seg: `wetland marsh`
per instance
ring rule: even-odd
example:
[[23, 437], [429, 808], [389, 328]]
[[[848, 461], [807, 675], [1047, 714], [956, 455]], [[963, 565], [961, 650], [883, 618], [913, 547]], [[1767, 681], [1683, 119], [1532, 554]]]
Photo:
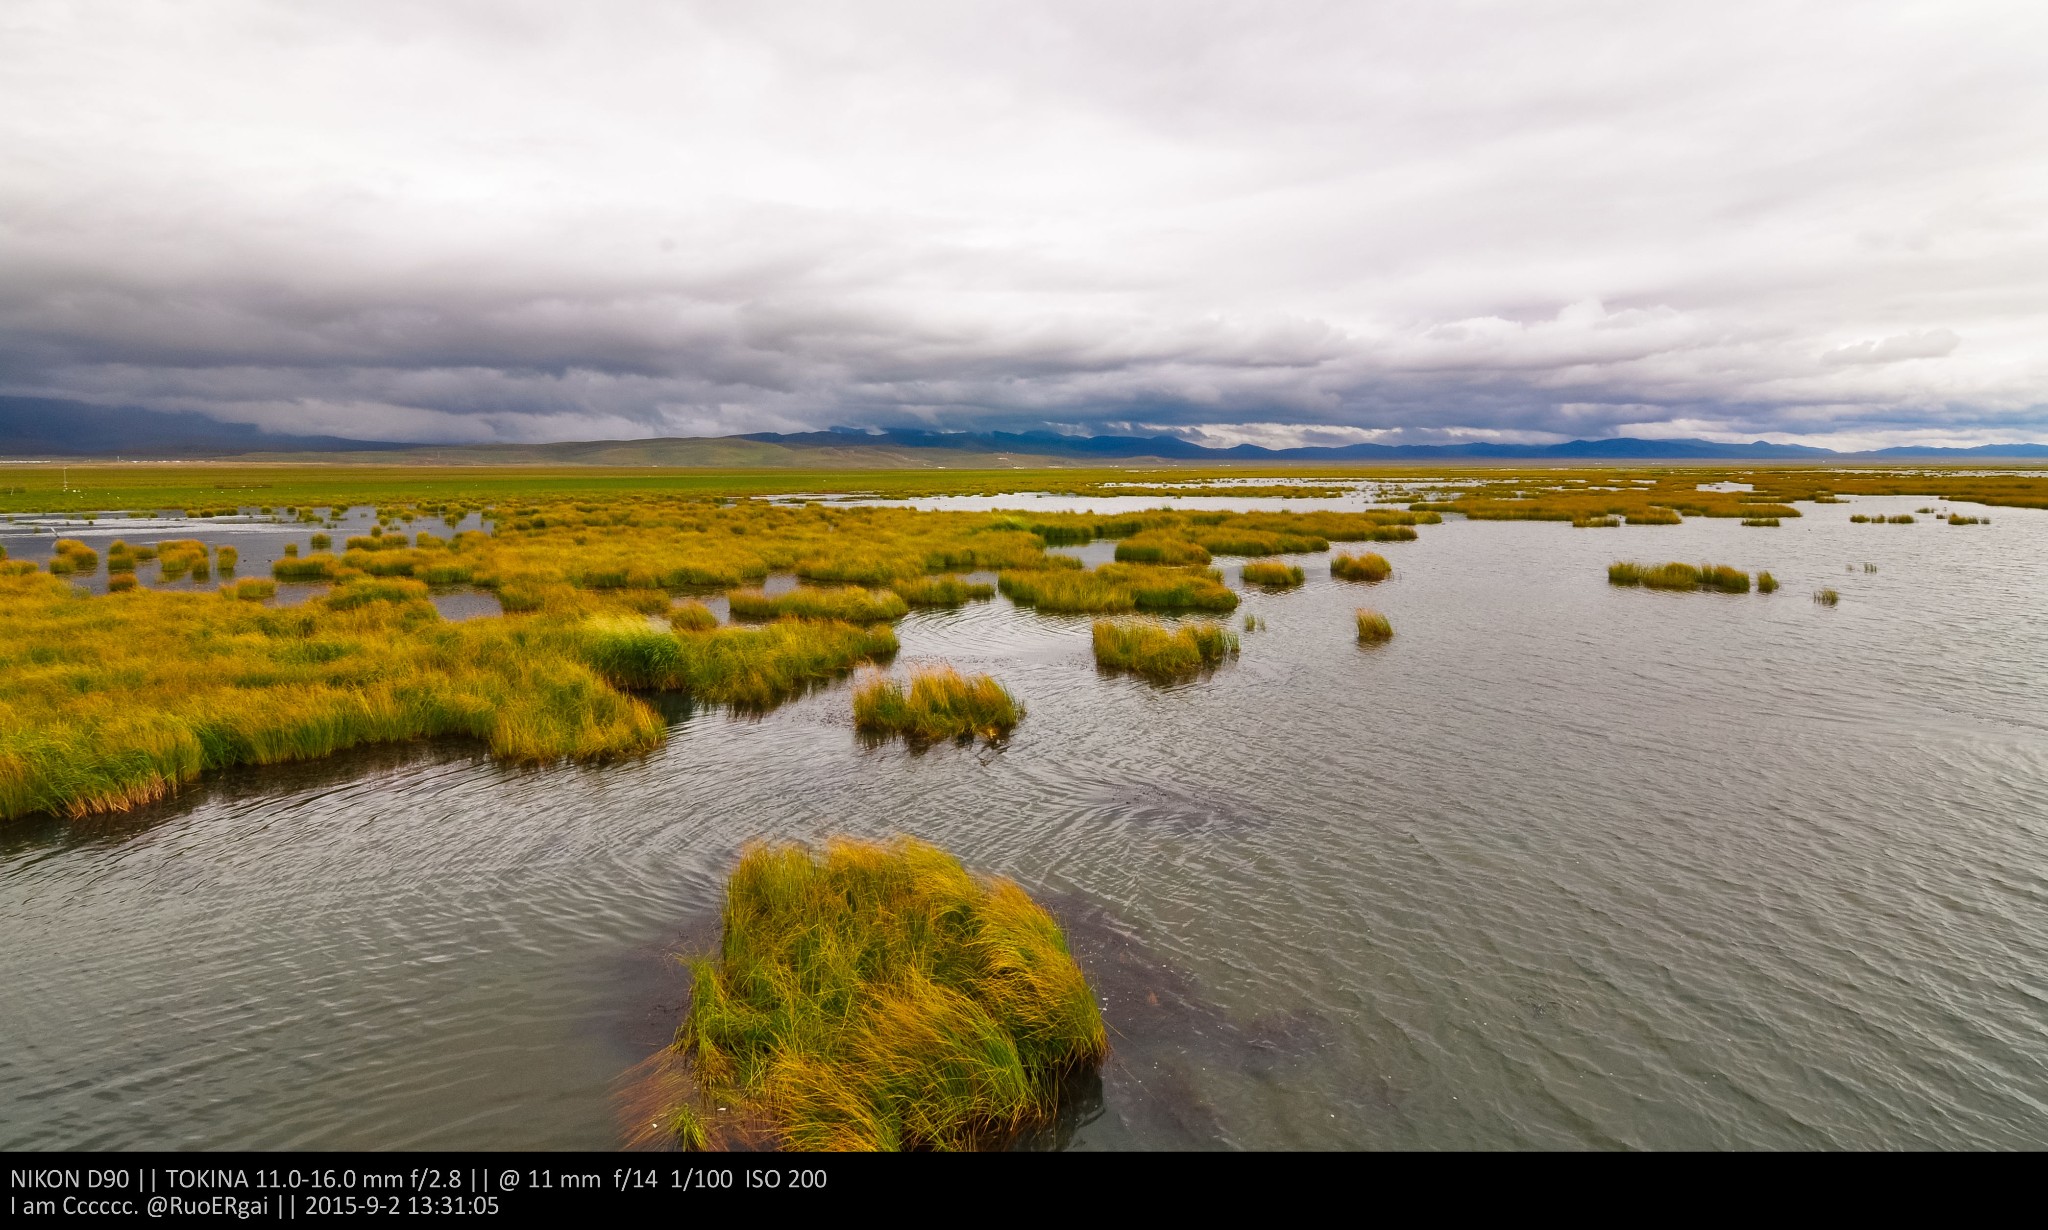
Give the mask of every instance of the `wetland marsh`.
[[[843, 491], [806, 507], [689, 507], [695, 527], [596, 526], [616, 509], [592, 494], [464, 498], [457, 519], [405, 522], [406, 547], [348, 548], [397, 497], [370, 492], [339, 525], [167, 517], [0, 524], [9, 559], [45, 567], [0, 585], [85, 587], [68, 619], [124, 602], [168, 638], [188, 603], [222, 641], [266, 646], [266, 672], [136, 641], [225, 696], [360, 694], [379, 637], [418, 630], [466, 673], [494, 669], [474, 648], [526, 636], [522, 670], [580, 671], [582, 729], [623, 735], [607, 757], [538, 729], [543, 755], [494, 755], [488, 726], [463, 739], [361, 741], [332, 757], [206, 770], [156, 801], [76, 818], [27, 809], [0, 828], [0, 981], [11, 989], [0, 1051], [0, 1145], [16, 1148], [614, 1148], [618, 1081], [673, 1038], [688, 998], [676, 952], [707, 950], [728, 876], [748, 841], [913, 835], [1021, 885], [1058, 917], [1100, 1003], [1110, 1057], [1040, 1147], [1475, 1148], [2037, 1147], [2048, 1142], [2038, 1090], [2048, 1054], [2037, 995], [2048, 961], [2048, 633], [2038, 615], [2048, 518], [2008, 476], [1960, 476], [1937, 518], [1902, 522], [1938, 492], [1909, 478], [1831, 473], [1684, 496], [1697, 514], [1625, 490], [1514, 500], [1515, 476], [1316, 481], [1312, 494], [1134, 494], [1020, 495], [974, 490]], [[854, 708], [862, 663], [990, 677], [1029, 714], [1002, 738], [977, 708], [967, 738], [863, 739]], [[45, 726], [158, 667], [35, 656], [17, 631], [0, 700]], [[1616, 561], [1704, 561], [1792, 586], [1790, 592], [1673, 592], [1607, 582]], [[111, 571], [112, 540], [235, 546], [236, 594], [151, 559]], [[399, 640], [391, 653], [511, 712], [534, 692], [516, 671], [472, 679]], [[363, 575], [332, 584], [271, 575], [318, 531]], [[1191, 663], [1145, 664], [1114, 628], [1195, 629]], [[1700, 475], [1573, 475], [1579, 486], [1696, 489]], [[1386, 562], [1369, 590], [1330, 564], [1361, 541]], [[1271, 589], [1238, 577], [1251, 561], [1302, 569], [1300, 584]], [[1400, 630], [1382, 645], [1356, 642], [1361, 599]], [[1102, 537], [1076, 526], [1144, 517], [1164, 503], [1179, 512]], [[1217, 618], [1259, 623], [1227, 653]], [[1415, 503], [1441, 523], [1364, 514]], [[1782, 523], [1768, 536], [1740, 524], [1766, 506]], [[536, 526], [561, 499], [596, 510]], [[25, 665], [48, 675], [27, 709]], [[115, 574], [150, 592], [105, 593]]]

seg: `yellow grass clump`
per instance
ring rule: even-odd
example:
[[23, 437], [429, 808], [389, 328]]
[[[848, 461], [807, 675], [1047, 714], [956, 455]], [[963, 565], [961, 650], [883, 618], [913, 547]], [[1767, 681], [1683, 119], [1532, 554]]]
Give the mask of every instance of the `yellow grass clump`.
[[1305, 574], [1302, 568], [1277, 561], [1268, 560], [1249, 562], [1241, 566], [1241, 578], [1247, 584], [1256, 585], [1269, 590], [1282, 590], [1297, 587], [1305, 582]]
[[728, 594], [729, 607], [735, 619], [759, 621], [788, 617], [835, 620], [851, 623], [890, 622], [907, 614], [908, 605], [903, 598], [890, 591], [872, 591], [852, 586], [835, 589], [800, 587], [772, 598], [757, 590], [738, 590]]
[[952, 576], [922, 577], [893, 583], [891, 587], [894, 592], [913, 607], [957, 608], [972, 602], [986, 601], [994, 597], [995, 587], [987, 583], [971, 582]]
[[1390, 622], [1384, 614], [1370, 609], [1360, 608], [1355, 613], [1357, 640], [1361, 643], [1374, 644], [1391, 640], [1393, 633]]
[[1333, 576], [1343, 580], [1370, 583], [1378, 583], [1388, 578], [1392, 572], [1391, 564], [1380, 554], [1368, 552], [1358, 556], [1340, 554], [1333, 556], [1330, 567]]
[[1012, 881], [972, 876], [952, 855], [913, 839], [884, 844], [838, 839], [818, 852], [790, 845], [750, 847], [728, 879], [719, 951], [692, 963], [692, 1001], [673, 1048], [687, 1075], [683, 1097], [651, 1120], [652, 1132], [689, 1148], [774, 1147], [797, 1150], [999, 1149], [1058, 1112], [1062, 1083], [1073, 1073], [1099, 1064], [1109, 1049], [1100, 1011], [1056, 920]]
[[980, 738], [993, 742], [1007, 736], [1024, 715], [1024, 708], [991, 675], [965, 676], [949, 665], [934, 665], [913, 670], [908, 690], [879, 672], [866, 678], [855, 688], [852, 704], [856, 729], [866, 735], [883, 738], [900, 737], [914, 744]]
[[1724, 565], [1691, 565], [1675, 562], [1655, 566], [1629, 562], [1616, 562], [1608, 567], [1609, 584], [1681, 591], [1712, 590], [1730, 593], [1747, 593], [1751, 587], [1750, 574]]
[[[1197, 674], [1240, 652], [1238, 637], [1215, 623], [1191, 623], [1172, 628], [1153, 620], [1110, 621], [1096, 620], [1092, 630], [1093, 650], [1098, 669], [1136, 674], [1157, 682], [1168, 682]], [[1246, 629], [1256, 626], [1248, 615]]]

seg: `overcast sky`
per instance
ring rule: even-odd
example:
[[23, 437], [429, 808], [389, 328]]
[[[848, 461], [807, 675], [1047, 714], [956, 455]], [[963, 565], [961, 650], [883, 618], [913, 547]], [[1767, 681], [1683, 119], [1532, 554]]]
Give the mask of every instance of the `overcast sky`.
[[2048, 4], [1827, 2], [1389, 3], [844, 2], [9, 0], [0, 5], [0, 392], [195, 411], [284, 430], [384, 439], [545, 440], [868, 426], [1184, 432], [1212, 442], [1539, 440], [1622, 434], [1862, 446], [2048, 439]]

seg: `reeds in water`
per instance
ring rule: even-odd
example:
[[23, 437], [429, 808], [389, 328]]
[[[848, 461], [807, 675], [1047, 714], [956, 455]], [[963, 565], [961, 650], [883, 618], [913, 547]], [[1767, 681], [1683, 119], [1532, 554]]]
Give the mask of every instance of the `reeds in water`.
[[[1094, 657], [1099, 669], [1132, 673], [1161, 683], [1192, 676], [1240, 652], [1238, 638], [1217, 623], [1191, 623], [1172, 628], [1152, 620], [1109, 621], [1097, 620], [1092, 629]], [[1253, 627], [1254, 616], [1247, 616], [1247, 630]]]
[[841, 839], [817, 853], [797, 846], [751, 846], [728, 879], [719, 952], [693, 963], [690, 1008], [674, 1043], [686, 1096], [651, 1118], [660, 1134], [687, 1148], [770, 1147], [810, 1151], [1000, 1148], [1057, 1113], [1062, 1080], [1106, 1057], [1107, 1036], [1096, 1001], [1055, 919], [1010, 880], [978, 878], [936, 847], [906, 839], [885, 845]]
[[1973, 525], [1982, 523], [1978, 517], [1952, 513], [1945, 519], [1948, 525]]
[[98, 553], [81, 541], [73, 539], [59, 539], [55, 542], [49, 569], [53, 575], [85, 574], [89, 575], [97, 571], [100, 561]]
[[1371, 609], [1361, 608], [1355, 611], [1355, 619], [1357, 639], [1360, 643], [1371, 644], [1382, 643], [1392, 639], [1393, 633], [1390, 621], [1384, 614]]
[[1782, 524], [1778, 517], [1754, 517], [1741, 519], [1740, 525], [1748, 527], [1778, 527]]
[[1676, 510], [1663, 507], [1653, 507], [1629, 513], [1626, 518], [1627, 525], [1674, 525], [1682, 523], [1683, 518]]
[[1891, 524], [1915, 524], [1915, 518], [1910, 514], [1901, 514], [1888, 517], [1886, 521]]
[[108, 578], [107, 587], [109, 594], [128, 592], [137, 588], [138, 582], [132, 570], [124, 571], [111, 571], [111, 560], [110, 562], [110, 574]]
[[1339, 554], [1332, 557], [1330, 567], [1332, 576], [1343, 580], [1377, 584], [1391, 576], [1391, 564], [1382, 556], [1376, 553], [1368, 552], [1359, 556]]
[[991, 600], [996, 588], [987, 583], [970, 582], [951, 576], [927, 576], [892, 583], [891, 590], [913, 607], [956, 608], [970, 603]]
[[1759, 592], [1767, 594], [1774, 592], [1779, 588], [1779, 583], [1770, 571], [1759, 571], [1756, 575], [1756, 587]]
[[889, 628], [813, 620], [782, 620], [755, 627], [723, 627], [679, 634], [659, 631], [639, 617], [600, 617], [583, 623], [578, 636], [578, 655], [612, 685], [634, 690], [687, 692], [701, 700], [747, 710], [765, 710], [817, 683], [842, 676], [862, 663], [888, 658], [899, 646]]
[[224, 597], [254, 602], [260, 602], [275, 596], [277, 586], [275, 581], [255, 578], [246, 578], [222, 586], [220, 592]]
[[229, 545], [221, 545], [216, 550], [216, 563], [223, 577], [233, 574], [237, 566], [239, 557], [238, 549]]
[[903, 598], [890, 591], [871, 591], [857, 587], [830, 589], [800, 587], [772, 598], [758, 590], [737, 590], [728, 594], [729, 607], [735, 620], [763, 621], [787, 617], [830, 620], [852, 623], [877, 623], [894, 621], [907, 613], [908, 605]]
[[1608, 583], [1620, 586], [1635, 586], [1678, 591], [1714, 590], [1730, 593], [1747, 593], [1752, 586], [1748, 573], [1724, 565], [1669, 563], [1654, 566], [1631, 562], [1615, 562], [1608, 567]]
[[1305, 582], [1305, 574], [1302, 568], [1277, 561], [1255, 561], [1244, 564], [1241, 569], [1241, 578], [1247, 584], [1253, 584], [1269, 590], [1282, 590], [1297, 587]]
[[1825, 587], [1814, 592], [1813, 599], [1816, 603], [1831, 607], [1836, 606], [1840, 600], [1840, 594], [1831, 587]]
[[1119, 562], [1174, 566], [1207, 565], [1212, 557], [1210, 551], [1198, 543], [1170, 532], [1155, 531], [1140, 533], [1119, 542], [1115, 550], [1115, 559]]
[[[310, 535], [309, 540], [309, 548], [314, 551], [327, 551], [332, 548], [332, 535], [322, 532], [317, 532]], [[296, 554], [296, 544], [288, 544], [286, 554]]]
[[856, 730], [875, 738], [900, 737], [915, 745], [979, 738], [993, 742], [1008, 735], [1025, 713], [1014, 697], [990, 675], [965, 676], [949, 665], [934, 665], [913, 670], [908, 689], [878, 672], [857, 684], [852, 701]]
[[346, 571], [341, 561], [330, 554], [321, 553], [300, 557], [284, 557], [275, 562], [272, 567], [272, 574], [275, 579], [288, 582], [318, 582], [335, 580]]

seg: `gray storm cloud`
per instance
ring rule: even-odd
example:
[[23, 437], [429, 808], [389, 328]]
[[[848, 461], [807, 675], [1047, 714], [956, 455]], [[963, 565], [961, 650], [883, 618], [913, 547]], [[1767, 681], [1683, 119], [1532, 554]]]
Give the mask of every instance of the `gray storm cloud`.
[[804, 429], [836, 424], [1179, 431], [1218, 442], [1631, 434], [1796, 439], [1847, 446], [2048, 437], [2042, 329], [2048, 274], [2048, 8], [2005, 4], [1100, 4], [258, 3], [202, 0], [175, 6], [12, 0], [0, 26], [0, 392], [202, 411], [224, 419], [363, 438], [520, 440]]

